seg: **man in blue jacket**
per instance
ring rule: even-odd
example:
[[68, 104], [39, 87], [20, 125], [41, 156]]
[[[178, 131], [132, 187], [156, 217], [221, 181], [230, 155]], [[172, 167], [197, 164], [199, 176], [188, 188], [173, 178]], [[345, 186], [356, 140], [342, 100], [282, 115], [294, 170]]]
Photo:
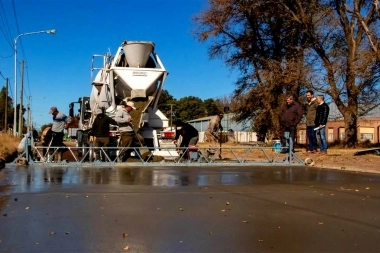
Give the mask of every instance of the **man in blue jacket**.
[[326, 125], [328, 120], [329, 112], [329, 107], [324, 101], [324, 96], [322, 95], [318, 95], [317, 97], [317, 101], [318, 105], [316, 110], [315, 127], [316, 132], [320, 147], [320, 151], [317, 153], [322, 154], [326, 154], [327, 152], [327, 148], [326, 129]]

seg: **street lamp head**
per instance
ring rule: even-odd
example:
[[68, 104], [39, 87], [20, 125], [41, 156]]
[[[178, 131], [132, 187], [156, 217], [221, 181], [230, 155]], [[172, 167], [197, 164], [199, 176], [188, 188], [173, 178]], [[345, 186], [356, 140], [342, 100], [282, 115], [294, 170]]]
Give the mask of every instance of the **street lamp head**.
[[52, 29], [50, 30], [46, 30], [46, 33], [51, 34], [55, 34], [56, 33], [56, 29]]

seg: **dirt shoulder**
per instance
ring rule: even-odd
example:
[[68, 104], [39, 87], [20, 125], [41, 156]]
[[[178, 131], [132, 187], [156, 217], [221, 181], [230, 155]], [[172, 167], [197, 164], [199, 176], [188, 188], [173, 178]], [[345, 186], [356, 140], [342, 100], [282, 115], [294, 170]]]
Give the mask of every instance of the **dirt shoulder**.
[[380, 173], [380, 156], [372, 154], [368, 154], [356, 156], [354, 154], [355, 152], [364, 149], [329, 149], [327, 155], [309, 154], [304, 151], [300, 150], [296, 150], [296, 155], [300, 157], [304, 160], [307, 158], [311, 158], [314, 162], [314, 166], [316, 167], [334, 169], [354, 171], [362, 172], [375, 173]]

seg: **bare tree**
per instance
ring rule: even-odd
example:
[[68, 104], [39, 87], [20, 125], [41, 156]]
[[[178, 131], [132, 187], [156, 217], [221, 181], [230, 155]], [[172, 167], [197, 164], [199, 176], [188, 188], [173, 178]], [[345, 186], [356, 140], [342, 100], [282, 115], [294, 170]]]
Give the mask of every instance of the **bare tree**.
[[201, 41], [211, 40], [210, 57], [222, 57], [228, 66], [239, 69], [241, 74], [236, 83], [235, 96], [240, 102], [238, 119], [242, 120], [252, 116], [257, 117], [259, 122], [266, 121], [271, 128], [277, 129], [278, 108], [282, 105], [283, 94], [289, 92], [296, 96], [305, 88], [310, 88], [330, 96], [344, 117], [345, 122], [347, 147], [354, 147], [357, 143], [357, 119], [359, 115], [379, 104], [379, 30], [379, 9], [377, 0], [311, 0], [307, 1], [299, 0], [210, 0], [208, 9], [197, 15], [195, 21], [197, 25], [196, 36]]
[[278, 133], [279, 128], [279, 113], [285, 97], [284, 93], [290, 93], [297, 97], [300, 92], [301, 88], [305, 86], [305, 70], [303, 66], [303, 53], [301, 29], [296, 29], [299, 23], [285, 18], [283, 13], [278, 9], [279, 5], [274, 1], [212, 0], [209, 8], [195, 17], [195, 21], [198, 26], [195, 34], [200, 41], [213, 40], [209, 51], [210, 57], [222, 57], [230, 68], [238, 68], [241, 74], [236, 83], [232, 108], [236, 115], [235, 120], [240, 122], [249, 120], [254, 116], [255, 122], [253, 128], [261, 128], [262, 124]]

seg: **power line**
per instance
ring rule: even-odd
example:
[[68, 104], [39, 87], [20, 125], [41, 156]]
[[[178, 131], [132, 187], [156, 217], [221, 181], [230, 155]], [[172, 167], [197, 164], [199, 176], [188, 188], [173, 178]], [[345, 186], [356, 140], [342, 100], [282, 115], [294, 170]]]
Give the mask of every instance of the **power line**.
[[3, 76], [1, 71], [0, 70], [0, 74], [3, 79], [5, 80], [7, 79]]
[[[9, 56], [1, 56], [0, 54], [0, 57], [4, 58], [8, 58], [12, 57], [14, 53], [13, 50], [12, 40], [10, 31], [8, 21], [7, 19], [5, 10], [3, 5], [2, 0], [0, 0], [0, 9], [3, 14], [4, 15], [0, 15], [2, 25], [1, 27], [0, 25], [0, 29], [5, 39], [12, 50], [12, 54]], [[5, 28], [5, 32], [4, 29], [2, 27], [2, 26]]]

